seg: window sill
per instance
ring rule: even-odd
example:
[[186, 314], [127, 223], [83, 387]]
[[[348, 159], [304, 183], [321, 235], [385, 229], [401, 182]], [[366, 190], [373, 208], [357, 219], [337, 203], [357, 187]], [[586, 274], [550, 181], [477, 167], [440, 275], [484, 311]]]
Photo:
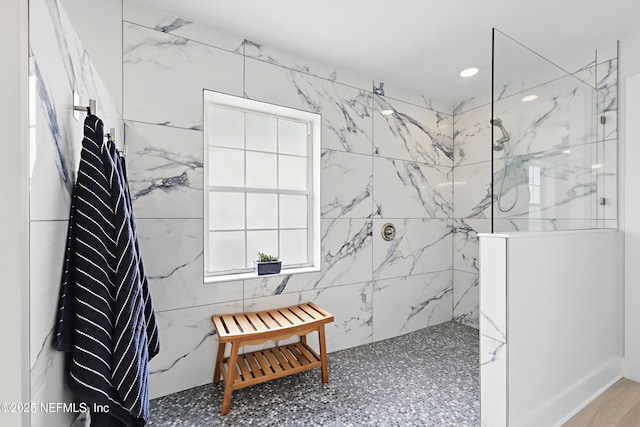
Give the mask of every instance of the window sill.
[[321, 268], [315, 267], [304, 267], [302, 268], [296, 268], [284, 269], [278, 274], [259, 275], [253, 272], [249, 273], [229, 274], [225, 275], [204, 277], [204, 284], [213, 283], [236, 281], [265, 278], [284, 276], [306, 273], [319, 272]]

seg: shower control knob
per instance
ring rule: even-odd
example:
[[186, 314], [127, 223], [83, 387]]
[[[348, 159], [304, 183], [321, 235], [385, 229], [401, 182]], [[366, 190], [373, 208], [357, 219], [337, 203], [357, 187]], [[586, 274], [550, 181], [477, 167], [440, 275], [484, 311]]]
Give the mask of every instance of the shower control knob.
[[384, 240], [386, 241], [390, 241], [394, 239], [396, 235], [396, 229], [394, 225], [390, 223], [385, 223], [382, 227], [381, 233]]

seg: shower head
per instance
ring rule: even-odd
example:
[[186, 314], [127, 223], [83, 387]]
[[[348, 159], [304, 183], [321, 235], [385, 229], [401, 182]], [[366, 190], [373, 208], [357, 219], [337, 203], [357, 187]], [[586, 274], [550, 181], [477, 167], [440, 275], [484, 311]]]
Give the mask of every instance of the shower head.
[[498, 117], [493, 117], [490, 121], [491, 125], [497, 127], [501, 130], [502, 134], [502, 138], [499, 139], [493, 143], [493, 149], [496, 151], [500, 151], [504, 149], [504, 144], [510, 141], [511, 134], [504, 128], [502, 120]]

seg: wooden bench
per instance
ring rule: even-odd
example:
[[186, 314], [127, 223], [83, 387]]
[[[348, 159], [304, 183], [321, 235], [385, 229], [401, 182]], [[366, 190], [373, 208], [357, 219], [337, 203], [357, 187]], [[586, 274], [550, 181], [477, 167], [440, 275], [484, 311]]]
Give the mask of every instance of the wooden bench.
[[[259, 312], [211, 316], [219, 337], [219, 345], [213, 379], [216, 384], [223, 378], [225, 382], [225, 388], [221, 412], [226, 415], [229, 411], [232, 391], [288, 375], [320, 367], [324, 384], [328, 381], [328, 371], [324, 325], [334, 320], [334, 316], [312, 303], [306, 303], [294, 306]], [[300, 337], [299, 342], [238, 355], [240, 347], [247, 345], [256, 345], [271, 340], [284, 340], [296, 335]], [[319, 356], [307, 343], [306, 335], [314, 331], [318, 332], [320, 352]], [[229, 357], [224, 357], [226, 343], [231, 343], [231, 352]]]

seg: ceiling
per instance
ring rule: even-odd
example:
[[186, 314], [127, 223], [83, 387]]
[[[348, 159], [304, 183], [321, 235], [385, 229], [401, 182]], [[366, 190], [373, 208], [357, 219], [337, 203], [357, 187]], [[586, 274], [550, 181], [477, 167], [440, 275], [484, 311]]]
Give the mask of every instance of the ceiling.
[[[637, 0], [611, 0], [607, 2], [588, 0], [395, 0], [389, 1], [373, 0], [125, 0], [168, 12], [191, 21], [207, 24], [231, 32], [260, 43], [276, 47], [382, 81], [387, 85], [424, 94], [441, 104], [454, 106], [471, 96], [491, 92], [491, 31], [494, 27], [551, 60], [563, 66], [574, 53], [591, 53], [601, 46], [615, 46], [615, 41], [640, 30], [638, 23], [640, 4]], [[462, 79], [458, 74], [462, 69], [473, 66], [481, 70], [474, 78]]]

